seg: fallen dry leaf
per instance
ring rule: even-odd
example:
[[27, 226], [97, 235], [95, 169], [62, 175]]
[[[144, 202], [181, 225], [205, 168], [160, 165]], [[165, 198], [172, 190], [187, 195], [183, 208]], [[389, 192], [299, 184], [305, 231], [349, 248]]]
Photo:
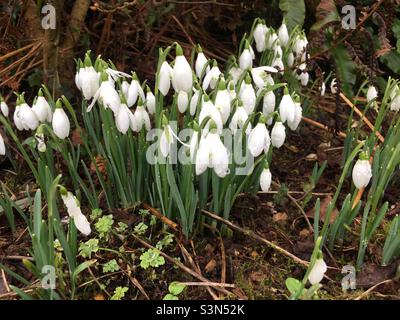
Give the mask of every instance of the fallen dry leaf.
[[[324, 222], [327, 213], [327, 209], [332, 199], [332, 197], [330, 196], [325, 196], [327, 197], [323, 198], [320, 204], [320, 221]], [[336, 207], [332, 210], [330, 218], [330, 224], [332, 224], [336, 219], [339, 213], [339, 212]], [[314, 218], [315, 214], [315, 211], [313, 206], [306, 214], [308, 218]]]
[[273, 215], [273, 221], [276, 222], [280, 222], [287, 221], [288, 216], [287, 215], [285, 212], [279, 212]]
[[215, 269], [216, 265], [216, 263], [215, 259], [211, 259], [207, 264], [205, 268], [206, 273], [210, 273], [211, 272]]

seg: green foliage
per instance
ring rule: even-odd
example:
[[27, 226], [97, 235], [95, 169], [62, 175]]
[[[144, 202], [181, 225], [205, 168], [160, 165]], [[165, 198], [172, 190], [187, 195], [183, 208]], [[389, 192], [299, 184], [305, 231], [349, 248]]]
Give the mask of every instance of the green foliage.
[[182, 293], [182, 292], [186, 287], [186, 285], [182, 283], [174, 281], [169, 286], [169, 293], [162, 299], [165, 300], [179, 300], [178, 295]]
[[134, 231], [136, 233], [139, 235], [141, 235], [145, 233], [147, 231], [148, 227], [145, 223], [141, 222], [135, 226]]
[[353, 62], [352, 58], [344, 45], [339, 45], [331, 50], [331, 53], [335, 61], [337, 69], [338, 77], [342, 84], [341, 90], [348, 96], [353, 96], [353, 87], [356, 82], [356, 71], [357, 65]]
[[120, 269], [118, 264], [116, 260], [114, 258], [103, 265], [103, 273], [115, 272], [119, 270]]
[[123, 287], [119, 286], [115, 289], [113, 296], [109, 299], [112, 300], [120, 300], [124, 298], [126, 293], [129, 289], [127, 287]]
[[304, 22], [305, 16], [305, 5], [304, 0], [280, 0], [279, 3], [279, 7], [283, 12], [284, 17], [289, 30], [293, 30], [296, 26], [298, 27], [302, 27]]
[[160, 266], [165, 264], [165, 258], [160, 255], [160, 251], [156, 249], [149, 249], [140, 256], [140, 260], [141, 260], [140, 266], [144, 269], [146, 269], [150, 267], [156, 268]]
[[107, 238], [109, 233], [111, 230], [114, 222], [113, 217], [112, 215], [102, 216], [95, 225], [95, 227], [96, 231], [99, 233], [99, 237], [102, 238]]
[[92, 238], [85, 242], [80, 244], [79, 251], [79, 253], [82, 257], [90, 259], [92, 254], [98, 252], [99, 248], [99, 241], [98, 239]]

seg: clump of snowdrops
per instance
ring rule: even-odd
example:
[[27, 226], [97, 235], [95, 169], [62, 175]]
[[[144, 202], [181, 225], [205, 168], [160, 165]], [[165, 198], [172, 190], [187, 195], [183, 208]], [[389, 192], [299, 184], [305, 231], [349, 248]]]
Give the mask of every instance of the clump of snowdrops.
[[[69, 174], [62, 178], [63, 184], [71, 186], [72, 191], [62, 195], [65, 203], [74, 204], [73, 198], [88, 203], [92, 209], [104, 205], [110, 208], [125, 207], [142, 202], [148, 202], [170, 218], [179, 219], [184, 233], [188, 235], [194, 227], [196, 211], [207, 208], [227, 218], [237, 195], [241, 192], [269, 191], [272, 178], [270, 163], [272, 151], [281, 147], [285, 142], [287, 130], [296, 130], [301, 120], [302, 112], [300, 95], [301, 87], [307, 85], [309, 77], [307, 70], [307, 39], [302, 31], [294, 29], [290, 34], [284, 22], [277, 32], [260, 19], [256, 19], [249, 36], [243, 38], [237, 58], [230, 57], [226, 71], [214, 60], [209, 59], [200, 46], [194, 47], [190, 58], [185, 56], [180, 45], [175, 43], [160, 52], [154, 88], [149, 87], [148, 81], [141, 81], [135, 72], [129, 74], [116, 69], [112, 62], [98, 57], [93, 60], [88, 51], [83, 60], [78, 59], [75, 82], [82, 95], [81, 109], [71, 105], [65, 95], [55, 101], [46, 88], [41, 89], [31, 106], [25, 101], [24, 94], [18, 94], [13, 119], [17, 131], [31, 131], [33, 136], [22, 144], [8, 119], [8, 108], [2, 100], [3, 122], [25, 157], [41, 188], [46, 189], [46, 181], [54, 179], [59, 173], [57, 161], [60, 154]], [[79, 133], [81, 142], [77, 144], [70, 139], [73, 131]], [[97, 173], [93, 179], [90, 167]], [[31, 148], [27, 153], [24, 143]], [[6, 149], [1, 146], [0, 151], [4, 154]]]

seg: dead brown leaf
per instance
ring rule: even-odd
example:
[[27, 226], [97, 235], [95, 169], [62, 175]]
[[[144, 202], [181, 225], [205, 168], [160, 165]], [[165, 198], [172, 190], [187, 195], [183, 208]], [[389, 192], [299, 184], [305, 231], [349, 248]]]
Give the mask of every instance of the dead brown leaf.
[[215, 260], [216, 259], [211, 259], [207, 264], [205, 268], [206, 273], [210, 273], [211, 272], [215, 269], [217, 264]]
[[[327, 213], [327, 209], [329, 205], [329, 204], [332, 200], [332, 197], [329, 195], [322, 199], [322, 200], [320, 204], [320, 221], [324, 222]], [[332, 224], [336, 219], [339, 213], [339, 212], [336, 207], [332, 210], [330, 218], [330, 224]], [[308, 218], [314, 218], [315, 214], [315, 211], [313, 206], [306, 214]]]

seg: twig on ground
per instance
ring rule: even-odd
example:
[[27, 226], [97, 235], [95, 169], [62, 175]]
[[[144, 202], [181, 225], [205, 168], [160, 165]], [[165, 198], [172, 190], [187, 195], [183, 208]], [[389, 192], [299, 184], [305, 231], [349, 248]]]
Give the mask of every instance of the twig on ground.
[[309, 263], [308, 261], [303, 260], [274, 243], [264, 238], [263, 238], [255, 233], [253, 231], [244, 229], [225, 219], [212, 213], [205, 210], [202, 210], [202, 214], [203, 214], [212, 218], [230, 227], [235, 230], [240, 232], [251, 237], [252, 238], [261, 242], [267, 245], [273, 249], [284, 255], [300, 265], [305, 266], [303, 267], [308, 267]]
[[364, 291], [361, 295], [354, 299], [356, 300], [360, 300], [364, 297], [366, 296], [374, 290], [379, 286], [383, 284], [392, 282], [394, 280], [392, 279], [389, 279], [385, 280], [376, 284], [368, 289], [369, 290]]

